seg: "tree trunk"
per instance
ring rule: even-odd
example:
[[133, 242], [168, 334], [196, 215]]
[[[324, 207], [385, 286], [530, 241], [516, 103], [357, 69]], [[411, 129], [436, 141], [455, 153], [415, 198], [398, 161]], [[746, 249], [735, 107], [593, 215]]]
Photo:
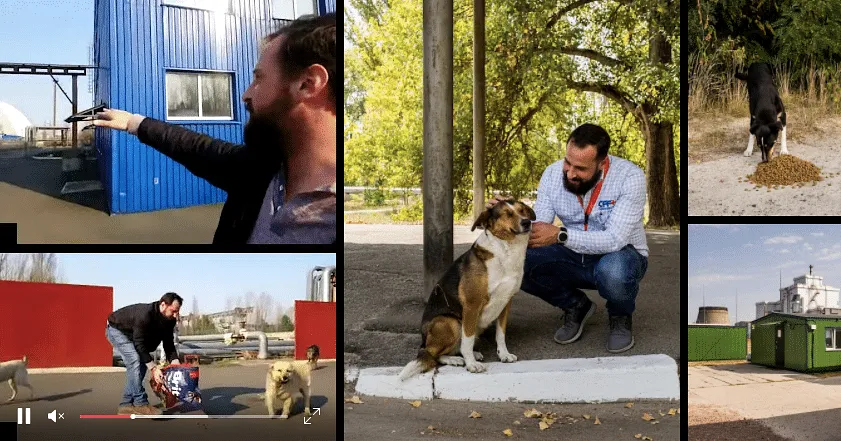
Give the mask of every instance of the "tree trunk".
[[669, 122], [653, 123], [649, 123], [649, 131], [646, 135], [646, 153], [647, 169], [646, 173], [649, 209], [648, 227], [666, 227], [679, 224], [680, 220], [679, 190], [676, 173], [673, 140], [673, 124]]
[[[655, 112], [654, 106], [645, 106], [648, 114], [646, 115], [648, 123], [643, 129], [646, 133], [647, 180], [649, 207], [649, 218], [648, 225], [652, 227], [664, 227], [679, 224], [680, 220], [680, 204], [674, 153], [673, 136], [673, 123], [665, 121], [655, 122], [650, 118]], [[653, 65], [672, 64], [671, 47], [660, 29], [658, 22], [659, 16], [655, 14], [649, 24], [650, 45], [649, 50], [649, 59]]]

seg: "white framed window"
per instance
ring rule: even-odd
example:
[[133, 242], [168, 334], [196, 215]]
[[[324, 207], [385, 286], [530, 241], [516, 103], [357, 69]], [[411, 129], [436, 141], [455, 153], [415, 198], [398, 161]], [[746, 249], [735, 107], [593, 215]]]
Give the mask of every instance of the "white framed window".
[[162, 5], [176, 6], [213, 11], [218, 12], [231, 13], [231, 0], [162, 0]]
[[168, 120], [233, 120], [233, 99], [232, 74], [217, 72], [197, 72], [170, 70], [166, 72], [166, 104]]
[[271, 0], [272, 18], [287, 20], [293, 20], [305, 15], [316, 15], [318, 10], [316, 0]]
[[825, 330], [825, 336], [826, 350], [841, 350], [841, 327], [836, 327], [832, 328], [828, 327]]

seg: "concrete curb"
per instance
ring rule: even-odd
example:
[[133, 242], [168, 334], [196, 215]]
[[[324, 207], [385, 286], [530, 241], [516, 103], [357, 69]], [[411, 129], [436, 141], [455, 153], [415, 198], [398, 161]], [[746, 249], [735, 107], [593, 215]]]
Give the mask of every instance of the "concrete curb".
[[471, 373], [460, 367], [443, 366], [433, 371], [401, 383], [397, 377], [403, 367], [394, 367], [361, 369], [355, 389], [361, 394], [395, 398], [428, 400], [434, 398], [457, 400], [535, 402], [551, 403], [610, 402], [646, 399], [680, 399], [680, 389], [676, 360], [662, 354], [578, 359], [529, 360], [512, 363], [485, 363], [488, 371], [478, 374]]

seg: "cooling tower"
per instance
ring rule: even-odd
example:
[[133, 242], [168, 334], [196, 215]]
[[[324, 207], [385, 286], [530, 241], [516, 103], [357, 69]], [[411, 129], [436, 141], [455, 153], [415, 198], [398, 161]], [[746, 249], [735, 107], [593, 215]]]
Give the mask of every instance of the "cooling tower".
[[730, 324], [727, 307], [717, 307], [711, 306], [709, 307], [701, 307], [700, 306], [696, 323], [699, 324], [711, 324], [728, 325]]

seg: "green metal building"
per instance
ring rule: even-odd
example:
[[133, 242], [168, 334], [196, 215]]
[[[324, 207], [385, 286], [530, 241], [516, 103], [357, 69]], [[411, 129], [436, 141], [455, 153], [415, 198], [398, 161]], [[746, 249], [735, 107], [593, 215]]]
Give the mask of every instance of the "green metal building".
[[745, 360], [747, 348], [747, 328], [730, 326], [714, 325], [703, 325], [689, 324], [688, 331], [687, 357], [689, 361], [728, 360]]
[[805, 372], [841, 370], [841, 315], [772, 313], [751, 323], [752, 345], [751, 363]]

